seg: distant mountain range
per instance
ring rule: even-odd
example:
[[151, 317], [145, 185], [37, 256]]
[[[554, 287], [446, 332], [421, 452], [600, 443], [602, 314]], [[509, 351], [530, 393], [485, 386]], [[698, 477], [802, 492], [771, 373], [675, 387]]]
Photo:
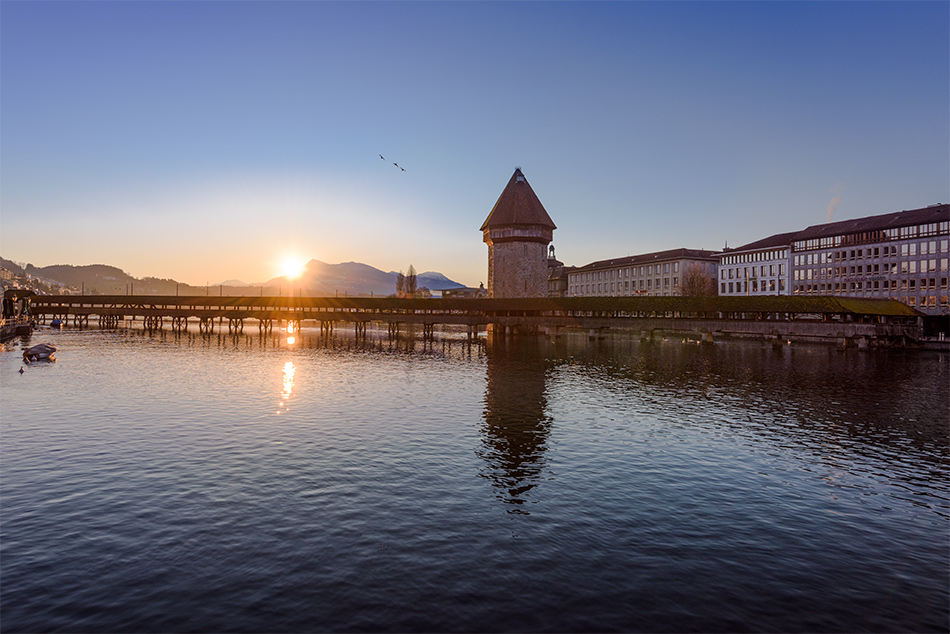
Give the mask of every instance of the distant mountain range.
[[[230, 295], [254, 294], [281, 295], [292, 292], [320, 296], [348, 295], [353, 296], [387, 296], [395, 293], [397, 272], [385, 272], [365, 264], [354, 262], [331, 264], [311, 259], [300, 278], [293, 280], [277, 277], [265, 282], [248, 284], [234, 279], [206, 287], [190, 285], [173, 280], [150, 277], [134, 278], [119, 268], [102, 264], [80, 266], [58, 265], [39, 267], [28, 264], [24, 267], [0, 257], [0, 265], [9, 270], [17, 277], [38, 279], [48, 287], [62, 286], [91, 294], [106, 294], [203, 295], [207, 293]], [[417, 273], [417, 287], [434, 291], [465, 286], [437, 272]]]

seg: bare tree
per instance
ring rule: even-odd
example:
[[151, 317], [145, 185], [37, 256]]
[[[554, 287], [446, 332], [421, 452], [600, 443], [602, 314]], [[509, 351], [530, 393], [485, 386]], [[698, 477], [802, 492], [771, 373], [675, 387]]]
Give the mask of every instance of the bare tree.
[[405, 288], [406, 296], [410, 298], [414, 297], [417, 289], [417, 274], [412, 264], [410, 264], [408, 270], [405, 280]]
[[717, 296], [715, 280], [706, 273], [701, 265], [691, 264], [684, 268], [680, 282], [679, 289], [679, 294], [683, 296]]
[[401, 270], [397, 275], [396, 282], [396, 297], [401, 298], [405, 296], [406, 282], [406, 277]]

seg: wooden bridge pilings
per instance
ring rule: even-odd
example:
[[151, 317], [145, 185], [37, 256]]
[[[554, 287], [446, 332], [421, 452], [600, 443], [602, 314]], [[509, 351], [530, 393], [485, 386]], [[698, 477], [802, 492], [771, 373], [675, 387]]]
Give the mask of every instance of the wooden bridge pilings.
[[213, 333], [216, 319], [222, 327], [225, 319], [231, 334], [241, 333], [246, 320], [257, 320], [259, 332], [270, 333], [275, 324], [285, 323], [294, 331], [305, 321], [319, 322], [321, 335], [332, 336], [335, 324], [353, 324], [355, 336], [365, 338], [367, 322], [386, 323], [390, 338], [398, 337], [403, 326], [422, 325], [423, 338], [433, 339], [436, 325], [465, 325], [470, 339], [484, 326], [503, 333], [549, 333], [567, 329], [582, 329], [595, 334], [611, 328], [639, 331], [648, 339], [655, 333], [690, 333], [707, 340], [722, 336], [773, 339], [777, 337], [835, 341], [844, 338], [868, 338], [880, 340], [914, 340], [920, 337], [921, 324], [918, 312], [895, 300], [874, 300], [831, 297], [710, 297], [550, 298], [506, 299], [429, 299], [286, 297], [126, 296], [62, 295], [34, 297], [33, 312], [38, 316], [72, 317], [74, 325], [88, 325], [90, 316], [98, 316], [100, 327], [115, 328], [126, 319], [140, 319], [146, 330], [161, 330], [167, 319], [174, 331], [185, 330], [190, 320], [197, 322], [200, 333]]

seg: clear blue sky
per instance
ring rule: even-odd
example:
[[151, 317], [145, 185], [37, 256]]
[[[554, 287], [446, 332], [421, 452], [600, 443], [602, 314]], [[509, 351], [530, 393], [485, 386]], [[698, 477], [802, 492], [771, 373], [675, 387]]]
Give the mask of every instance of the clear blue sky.
[[287, 253], [328, 262], [361, 261], [385, 270], [437, 270], [469, 286], [487, 278], [487, 251], [478, 229], [518, 165], [555, 221], [557, 257], [569, 264], [677, 247], [717, 249], [826, 221], [832, 205], [834, 221], [950, 201], [950, 3], [946, 2], [149, 2], [32, 2], [4, 0], [0, 3], [0, 256], [37, 265], [111, 263], [138, 277], [150, 275], [199, 284], [237, 278], [253, 283], [273, 278]]

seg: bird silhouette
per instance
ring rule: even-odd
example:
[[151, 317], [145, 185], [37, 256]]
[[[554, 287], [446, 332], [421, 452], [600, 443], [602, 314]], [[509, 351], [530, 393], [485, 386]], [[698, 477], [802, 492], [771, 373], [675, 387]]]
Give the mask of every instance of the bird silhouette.
[[[397, 164], [399, 163], [393, 162], [392, 164], [403, 172], [406, 172], [405, 168], [402, 167]], [[385, 161], [386, 160], [383, 156], [382, 154], [378, 154], [380, 158], [381, 159]]]

